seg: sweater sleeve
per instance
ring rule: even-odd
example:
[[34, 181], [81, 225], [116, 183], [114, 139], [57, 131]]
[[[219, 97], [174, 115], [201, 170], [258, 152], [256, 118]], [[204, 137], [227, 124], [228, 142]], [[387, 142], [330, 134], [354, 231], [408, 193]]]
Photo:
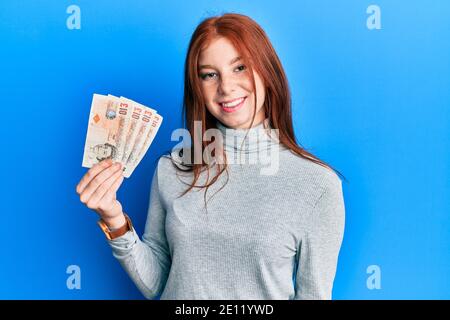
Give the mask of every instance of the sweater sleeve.
[[309, 222], [300, 244], [296, 277], [296, 281], [295, 300], [305, 299], [306, 300], [330, 300], [332, 297], [332, 289], [336, 271], [339, 253], [343, 238], [345, 219], [345, 209], [341, 183], [339, 179], [339, 183], [327, 186], [316, 202], [311, 212]]
[[141, 241], [138, 237], [134, 228], [122, 236], [112, 240], [107, 240], [111, 247], [113, 255], [120, 263], [124, 269], [141, 292], [148, 299], [153, 299], [162, 293], [165, 286], [171, 265], [171, 258], [165, 232], [165, 222], [166, 212], [160, 199], [158, 180], [158, 166], [153, 175], [150, 196], [150, 200], [144, 234]]

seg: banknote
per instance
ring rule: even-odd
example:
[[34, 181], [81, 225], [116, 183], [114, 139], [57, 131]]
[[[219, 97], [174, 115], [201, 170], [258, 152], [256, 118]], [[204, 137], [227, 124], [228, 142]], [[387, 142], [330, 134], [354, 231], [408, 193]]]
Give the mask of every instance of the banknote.
[[82, 164], [83, 167], [91, 168], [95, 164], [107, 158], [110, 158], [117, 162], [121, 162], [123, 166], [124, 177], [129, 178], [148, 150], [164, 118], [155, 110], [125, 97], [121, 96], [120, 98], [112, 95], [107, 95], [94, 94], [92, 100]]
[[126, 142], [121, 162], [128, 165], [128, 161], [131, 153], [139, 136], [144, 133], [142, 128], [145, 124], [151, 120], [151, 116], [158, 112], [141, 104], [123, 97], [120, 98], [132, 105], [131, 119], [129, 126], [127, 135]]
[[146, 137], [151, 127], [152, 121], [157, 112], [150, 108], [146, 108], [143, 112], [139, 121], [136, 128], [137, 132], [136, 137], [132, 146], [131, 146], [129, 155], [127, 161], [127, 166], [124, 171], [124, 176], [127, 177], [131, 174], [135, 167], [137, 162], [136, 159], [145, 143]]
[[130, 125], [131, 115], [131, 110], [132, 106], [131, 106], [130, 102], [126, 101], [123, 99], [116, 97], [112, 95], [107, 95], [113, 102], [116, 106], [119, 125], [117, 135], [117, 143], [115, 156], [113, 158], [114, 161], [120, 162], [125, 165], [122, 161], [123, 153], [125, 148], [128, 130]]
[[134, 170], [140, 162], [150, 146], [159, 129], [161, 125], [163, 120], [162, 116], [156, 113], [147, 112], [141, 123], [138, 138], [135, 142], [134, 146], [127, 161], [127, 166], [124, 172], [124, 177], [129, 177]]
[[95, 164], [107, 158], [116, 158], [118, 141], [119, 119], [117, 116], [118, 110], [117, 111], [118, 105], [113, 102], [109, 97], [95, 93], [92, 100], [87, 132], [84, 151], [82, 166], [90, 168]]

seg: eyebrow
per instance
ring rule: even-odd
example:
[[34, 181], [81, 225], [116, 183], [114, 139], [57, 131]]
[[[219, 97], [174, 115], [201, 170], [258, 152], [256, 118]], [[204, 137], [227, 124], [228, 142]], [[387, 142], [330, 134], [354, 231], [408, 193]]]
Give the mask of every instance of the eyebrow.
[[[241, 57], [239, 56], [234, 58], [229, 62], [229, 65], [231, 65], [240, 60], [241, 60]], [[210, 65], [202, 65], [198, 68], [200, 69], [207, 68], [213, 68], [214, 70], [214, 66]]]

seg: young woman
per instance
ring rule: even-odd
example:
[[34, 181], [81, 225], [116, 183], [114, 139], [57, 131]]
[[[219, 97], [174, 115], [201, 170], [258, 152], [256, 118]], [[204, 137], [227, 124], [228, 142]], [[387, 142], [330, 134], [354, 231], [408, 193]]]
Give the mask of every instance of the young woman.
[[[91, 168], [76, 187], [81, 201], [101, 215], [100, 224], [105, 232], [114, 255], [146, 298], [177, 299], [331, 299], [332, 289], [344, 229], [345, 213], [341, 180], [332, 168], [299, 146], [295, 140], [292, 122], [290, 94], [284, 70], [268, 38], [259, 25], [247, 16], [236, 14], [226, 14], [203, 20], [191, 37], [185, 66], [184, 115], [187, 127], [193, 138], [191, 146], [176, 149], [160, 158], [152, 178], [149, 209], [144, 233], [141, 240], [116, 197], [116, 193], [122, 182], [121, 168], [106, 160]], [[223, 138], [211, 154], [214, 161], [208, 163], [203, 156], [199, 161], [193, 161], [196, 151], [203, 155], [211, 143], [203, 134], [210, 129], [217, 129]], [[269, 162], [278, 162], [269, 173], [262, 174], [263, 164], [257, 159], [263, 159], [270, 150]], [[229, 161], [237, 153], [247, 159], [252, 157], [258, 160], [251, 163]], [[215, 192], [206, 202], [208, 188]], [[196, 134], [196, 122], [201, 125], [200, 134]], [[258, 139], [249, 139], [252, 134]], [[273, 129], [276, 135], [268, 133]]]

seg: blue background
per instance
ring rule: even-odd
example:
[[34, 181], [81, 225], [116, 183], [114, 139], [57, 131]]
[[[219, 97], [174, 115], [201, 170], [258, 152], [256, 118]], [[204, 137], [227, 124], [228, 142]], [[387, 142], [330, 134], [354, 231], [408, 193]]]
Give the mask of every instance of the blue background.
[[[147, 212], [151, 179], [157, 157], [176, 143], [169, 140], [172, 130], [180, 127], [184, 60], [189, 39], [196, 25], [206, 16], [231, 11], [249, 15], [265, 29], [284, 65], [292, 91], [294, 120], [297, 138], [302, 145], [341, 171], [350, 182], [344, 184], [346, 227], [333, 294], [334, 299], [371, 299], [450, 298], [450, 1], [432, 1], [256, 1], [2, 1], [0, 6], [0, 93], [2, 116], [0, 131], [2, 155], [1, 212], [0, 299], [114, 299], [143, 298], [113, 256], [96, 222], [97, 216], [80, 202], [74, 188], [86, 170], [81, 165], [92, 93], [122, 95], [157, 109], [165, 119], [156, 139], [132, 178], [124, 182], [117, 195], [135, 223], [138, 233], [142, 234]], [[66, 27], [67, 7], [73, 3], [81, 8], [81, 30], [70, 30]], [[366, 8], [373, 3], [381, 7], [381, 30], [368, 30]], [[66, 268], [73, 264], [81, 267], [81, 290], [68, 290]], [[370, 264], [381, 267], [381, 290], [369, 290], [366, 284]]]

